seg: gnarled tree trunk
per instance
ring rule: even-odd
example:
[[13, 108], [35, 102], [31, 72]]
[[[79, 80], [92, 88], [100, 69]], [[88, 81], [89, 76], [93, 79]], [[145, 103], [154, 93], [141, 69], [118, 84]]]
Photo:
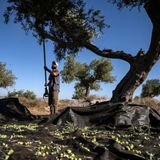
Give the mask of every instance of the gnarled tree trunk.
[[[113, 95], [111, 99], [112, 102], [127, 101], [128, 101], [132, 100], [133, 94], [136, 88], [143, 83], [154, 64], [159, 60], [160, 56], [160, 0], [146, 0], [145, 3], [144, 7], [153, 25], [151, 41], [148, 51], [145, 53], [141, 51], [135, 56], [133, 56], [130, 54], [126, 53], [123, 51], [113, 51], [110, 49], [106, 49], [102, 50], [100, 49], [95, 45], [88, 41], [81, 41], [75, 37], [73, 33], [68, 29], [67, 24], [64, 23], [66, 22], [61, 21], [60, 26], [61, 24], [62, 29], [75, 41], [81, 46], [86, 48], [98, 55], [107, 58], [111, 58], [124, 60], [130, 64], [130, 68], [128, 72], [124, 78], [122, 79], [113, 92]], [[59, 43], [55, 38], [54, 36], [53, 40], [52, 37], [45, 32], [44, 33], [42, 28], [38, 28], [41, 32], [47, 36], [45, 37], [50, 39]], [[134, 2], [130, 0], [129, 0], [127, 1], [122, 1], [127, 4], [132, 3]]]
[[85, 91], [85, 96], [88, 97], [90, 93], [90, 87], [88, 86], [86, 86]]
[[153, 66], [160, 58], [160, 2], [157, 0], [153, 0], [155, 1], [147, 1], [149, 2], [145, 4], [145, 8], [147, 13], [150, 18], [153, 25], [152, 35], [151, 40], [150, 46], [148, 51], [146, 54], [141, 51], [134, 57], [134, 61], [131, 61], [133, 62], [129, 64], [131, 65], [129, 72], [126, 75], [117, 86], [115, 90], [113, 91], [113, 95], [111, 99], [112, 102], [123, 101], [131, 101], [133, 96], [133, 94], [136, 88], [141, 85], [146, 78], [148, 74]]
[[159, 55], [155, 55], [155, 58], [154, 56], [152, 61], [151, 58], [152, 57], [145, 55], [141, 54], [143, 55], [141, 55], [135, 59], [135, 62], [131, 65], [130, 69], [126, 75], [117, 86], [115, 90], [113, 91], [113, 95], [111, 99], [112, 102], [127, 101], [125, 102], [132, 101], [133, 94], [137, 87], [141, 85], [143, 83], [147, 76], [153, 66], [159, 59]]
[[130, 68], [128, 72], [124, 78], [122, 79], [113, 92], [113, 95], [111, 99], [112, 102], [116, 102], [123, 101], [127, 102], [132, 100], [133, 94], [137, 87], [141, 85], [143, 83], [154, 64], [159, 60], [160, 56], [160, 1], [158, 0], [149, 0], [151, 1], [147, 1], [144, 7], [153, 25], [152, 34], [150, 45], [148, 50], [145, 54], [142, 50], [138, 52], [138, 53], [134, 58], [132, 55], [125, 53], [122, 51], [115, 51], [109, 50], [111, 49], [101, 51], [101, 50], [92, 44], [85, 44], [86, 48], [87, 48], [92, 51], [98, 55], [108, 58], [112, 58], [124, 60], [130, 64]]

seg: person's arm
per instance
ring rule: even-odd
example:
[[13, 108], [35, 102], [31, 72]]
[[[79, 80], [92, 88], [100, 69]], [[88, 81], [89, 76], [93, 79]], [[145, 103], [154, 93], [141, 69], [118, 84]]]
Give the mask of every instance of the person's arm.
[[52, 71], [50, 69], [49, 70], [47, 66], [44, 66], [44, 69], [48, 72], [52, 74]]
[[55, 75], [53, 76], [58, 76], [59, 74], [58, 70], [53, 70], [53, 71], [47, 68], [49, 67], [45, 66], [44, 65], [44, 69], [49, 72], [49, 73]]

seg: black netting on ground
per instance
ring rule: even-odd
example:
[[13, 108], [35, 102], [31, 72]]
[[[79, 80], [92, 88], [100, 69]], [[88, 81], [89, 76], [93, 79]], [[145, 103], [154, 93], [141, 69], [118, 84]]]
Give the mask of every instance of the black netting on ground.
[[2, 121], [13, 120], [11, 119], [20, 120], [32, 120], [34, 116], [31, 114], [29, 110], [25, 106], [21, 104], [17, 98], [8, 98], [4, 99], [0, 99], [0, 120]]
[[[7, 99], [0, 99], [0, 119], [5, 121], [14, 119], [23, 121], [24, 119], [26, 124], [28, 123], [26, 120], [31, 120], [35, 123], [39, 122], [39, 129], [30, 133], [32, 131], [22, 132], [29, 137], [30, 137], [30, 141], [36, 141], [38, 137], [48, 146], [52, 140], [54, 145], [64, 145], [73, 150], [75, 154], [85, 157], [92, 157], [93, 160], [119, 160], [123, 159], [136, 160], [145, 160], [147, 156], [142, 151], [141, 155], [135, 154], [134, 152], [127, 150], [125, 145], [119, 144], [117, 140], [107, 134], [101, 134], [105, 137], [97, 137], [98, 144], [91, 141], [92, 135], [88, 138], [86, 137], [80, 132], [76, 130], [68, 136], [66, 133], [66, 138], [62, 139], [58, 138], [54, 135], [52, 135], [56, 130], [58, 128], [64, 128], [69, 121], [73, 125], [77, 127], [83, 127], [88, 126], [94, 129], [97, 129], [103, 133], [110, 131], [116, 134], [121, 134], [126, 133], [131, 136], [135, 137], [135, 145], [143, 144], [145, 146], [144, 151], [149, 150], [153, 150], [156, 155], [156, 158], [160, 156], [157, 151], [158, 147], [156, 148], [153, 147], [157, 142], [159, 138], [160, 124], [160, 115], [156, 110], [152, 109], [148, 106], [132, 104], [120, 103], [101, 103], [86, 107], [68, 107], [64, 109], [59, 113], [49, 118], [40, 117], [39, 121], [34, 121], [37, 117], [31, 114], [27, 108], [21, 104], [19, 102], [17, 98], [11, 98]], [[29, 150], [23, 145], [19, 148], [10, 141], [10, 146], [12, 146], [14, 150], [14, 153], [11, 157], [12, 160], [19, 159], [23, 160], [29, 158], [29, 159], [38, 160], [38, 159], [35, 155], [35, 151]], [[139, 134], [139, 139], [136, 139], [137, 133], [135, 129], [137, 127], [143, 127], [148, 133], [149, 137], [156, 136], [150, 141], [144, 140], [144, 129], [143, 134]], [[2, 133], [10, 135], [12, 130], [4, 130], [3, 127], [0, 131]], [[55, 158], [59, 156], [57, 153], [56, 157], [50, 156], [48, 154], [48, 160]], [[32, 149], [37, 148], [32, 146]], [[84, 148], [88, 148], [87, 150]]]
[[[109, 127], [125, 127], [144, 126], [149, 127], [160, 128], [160, 115], [157, 111], [153, 109], [148, 106], [132, 104], [118, 103], [109, 103], [105, 102], [107, 103], [101, 103], [86, 107], [68, 107], [64, 109], [59, 113], [55, 115], [47, 121], [47, 122], [52, 123], [56, 125], [61, 125], [63, 126], [66, 122], [70, 122], [77, 126], [81, 127], [88, 126], [96, 126], [105, 125]], [[17, 98], [9, 98], [5, 99], [0, 99], [0, 119], [7, 119], [28, 120], [32, 120], [37, 116], [33, 116], [30, 112], [25, 106], [21, 104]], [[45, 121], [46, 122], [46, 118]]]
[[130, 127], [139, 126], [154, 127], [159, 128], [160, 126], [160, 117], [159, 113], [155, 110], [149, 107], [142, 105], [131, 104], [119, 103], [114, 104], [108, 103], [99, 103], [101, 104], [97, 104], [87, 107], [77, 107], [79, 108], [73, 107], [69, 107], [60, 112], [59, 114], [55, 116], [49, 121], [53, 123], [53, 124], [62, 125], [67, 122], [70, 122], [77, 126], [81, 127], [86, 126], [96, 126], [105, 125], [109, 127]]

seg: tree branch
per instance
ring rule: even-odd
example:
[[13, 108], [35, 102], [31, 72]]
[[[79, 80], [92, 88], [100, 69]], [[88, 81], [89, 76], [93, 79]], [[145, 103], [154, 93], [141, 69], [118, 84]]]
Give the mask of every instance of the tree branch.
[[102, 50], [102, 51], [97, 47], [94, 45], [90, 43], [85, 43], [84, 45], [85, 47], [93, 52], [98, 55], [102, 57], [108, 58], [119, 59], [123, 60], [129, 63], [130, 64], [132, 64], [134, 61], [134, 57], [130, 54], [128, 54], [122, 51], [113, 51], [109, 49]]
[[148, 0], [148, 4], [147, 2], [144, 7], [153, 25], [152, 34], [150, 45], [148, 50], [146, 56], [149, 56], [150, 58], [150, 60], [159, 59], [160, 57], [160, 2], [157, 0], [150, 0], [149, 2]]
[[38, 33], [39, 33], [42, 38], [45, 37], [45, 39], [49, 39], [57, 43], [62, 46], [67, 47], [69, 48], [73, 46], [73, 44], [66, 42], [64, 42], [57, 37], [56, 35], [52, 35], [48, 33], [46, 33], [48, 32], [44, 30], [44, 28], [38, 25], [36, 25], [35, 28], [36, 28]]
[[74, 36], [73, 34], [68, 28], [65, 24], [64, 22], [59, 20], [58, 23], [59, 21], [60, 25], [64, 31], [65, 32], [76, 42], [77, 42], [81, 45], [79, 46], [85, 47], [89, 50], [98, 55], [102, 57], [109, 58], [119, 59], [123, 60], [127, 62], [131, 65], [132, 65], [135, 59], [131, 54], [128, 54], [122, 51], [114, 51], [107, 49], [109, 50], [101, 50], [96, 46], [88, 42], [82, 42], [81, 40], [77, 40]]

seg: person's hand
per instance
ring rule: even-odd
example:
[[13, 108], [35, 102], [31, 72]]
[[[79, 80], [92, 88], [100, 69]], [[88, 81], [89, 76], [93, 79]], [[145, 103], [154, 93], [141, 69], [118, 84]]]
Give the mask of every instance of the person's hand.
[[49, 85], [46, 83], [43, 85], [46, 87]]
[[44, 69], [47, 70], [48, 69], [47, 66], [44, 66]]

